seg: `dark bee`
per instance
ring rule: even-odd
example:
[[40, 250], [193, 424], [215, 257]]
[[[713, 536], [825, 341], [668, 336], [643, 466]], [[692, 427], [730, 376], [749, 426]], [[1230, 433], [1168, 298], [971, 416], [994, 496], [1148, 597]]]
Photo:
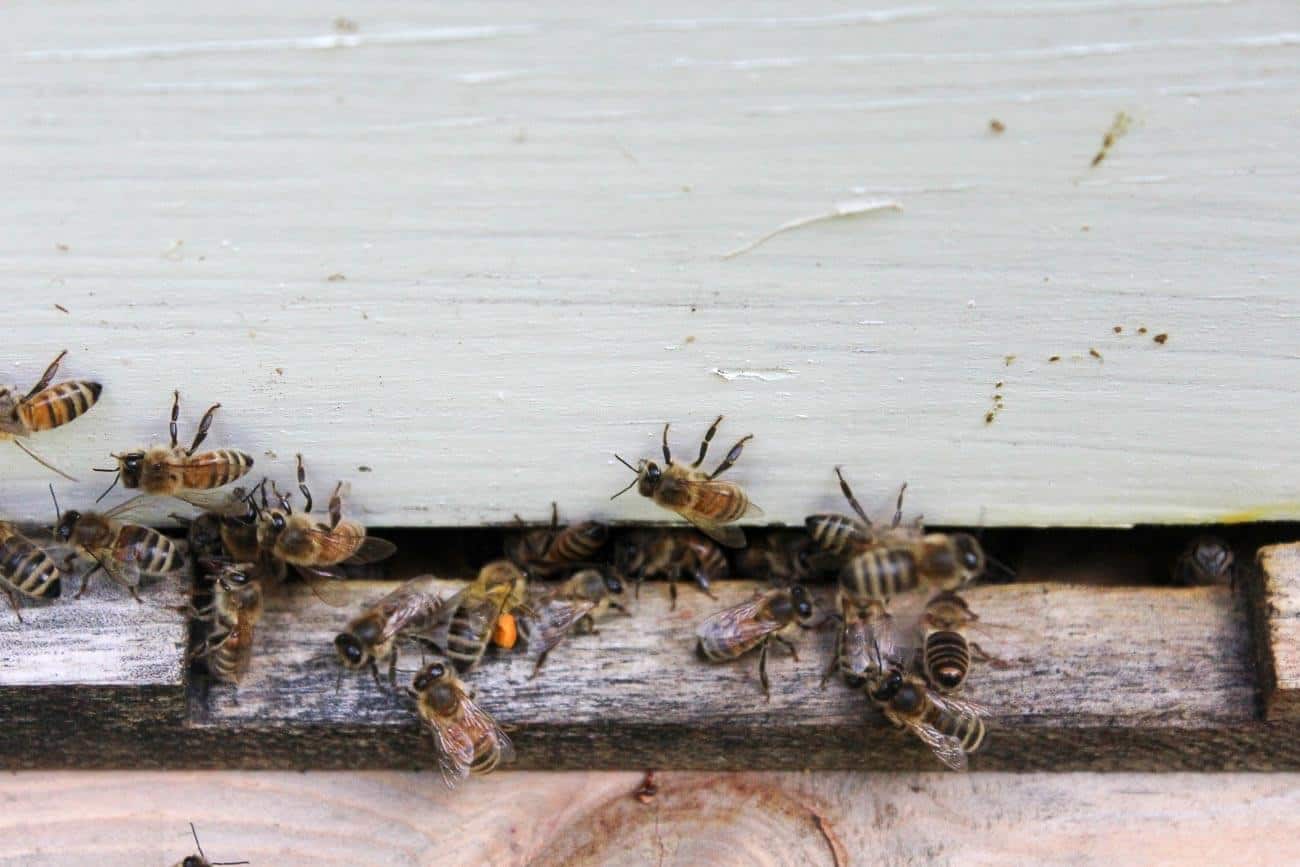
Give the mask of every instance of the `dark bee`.
[[443, 600], [432, 588], [436, 578], [430, 574], [408, 580], [355, 617], [335, 639], [334, 644], [340, 663], [353, 672], [368, 665], [377, 684], [379, 683], [378, 664], [387, 662], [389, 683], [395, 687], [398, 657], [397, 643], [402, 637], [431, 638]]
[[0, 521], [0, 589], [7, 597], [18, 620], [22, 622], [19, 602], [20, 596], [35, 599], [54, 599], [60, 597], [62, 574], [52, 557], [41, 548], [24, 536], [10, 523]]
[[450, 789], [470, 775], [483, 775], [514, 759], [514, 748], [506, 734], [490, 715], [475, 703], [447, 660], [435, 659], [424, 666], [414, 677], [410, 691], [417, 704], [419, 714], [432, 735], [438, 750], [438, 760], [445, 784]]
[[646, 580], [657, 579], [668, 581], [671, 607], [675, 609], [677, 597], [677, 582], [683, 577], [690, 577], [702, 591], [711, 598], [716, 598], [710, 589], [711, 582], [729, 577], [730, 567], [724, 551], [712, 540], [692, 530], [644, 529], [630, 531], [621, 535], [614, 544], [613, 561], [615, 570], [626, 579], [635, 583], [638, 599], [641, 584]]
[[1235, 589], [1238, 569], [1232, 547], [1221, 538], [1206, 535], [1191, 540], [1174, 563], [1171, 572], [1172, 583], [1179, 586], [1209, 585], [1226, 583]]
[[759, 666], [760, 680], [765, 696], [770, 699], [770, 687], [766, 671], [766, 661], [770, 641], [776, 640], [786, 647], [797, 662], [797, 650], [784, 634], [797, 625], [808, 626], [814, 614], [811, 596], [801, 584], [789, 587], [767, 591], [739, 604], [714, 613], [704, 620], [697, 629], [697, 655], [709, 662], [724, 662], [733, 660], [755, 649], [759, 649]]
[[250, 863], [249, 861], [223, 862], [213, 862], [208, 860], [203, 851], [193, 824], [189, 823], [198, 854], [187, 856], [172, 867], [234, 867], [234, 865], [245, 865]]
[[624, 592], [624, 585], [617, 575], [596, 569], [587, 569], [575, 574], [560, 586], [543, 593], [530, 605], [532, 613], [523, 619], [523, 624], [530, 650], [538, 653], [533, 675], [537, 674], [551, 651], [570, 632], [584, 631], [590, 634], [596, 634], [595, 621], [611, 608], [628, 613], [620, 601]]
[[980, 748], [985, 736], [985, 726], [978, 707], [970, 703], [942, 696], [930, 689], [920, 677], [906, 674], [897, 666], [885, 669], [868, 683], [867, 692], [870, 699], [894, 725], [907, 729], [924, 742], [944, 764], [955, 770], [967, 770], [967, 756]]
[[[593, 561], [609, 539], [609, 526], [599, 521], [586, 521], [560, 529], [557, 506], [553, 501], [550, 528], [522, 531], [506, 541], [505, 556], [528, 573], [531, 578], [552, 578]], [[516, 521], [522, 522], [516, 515]]]

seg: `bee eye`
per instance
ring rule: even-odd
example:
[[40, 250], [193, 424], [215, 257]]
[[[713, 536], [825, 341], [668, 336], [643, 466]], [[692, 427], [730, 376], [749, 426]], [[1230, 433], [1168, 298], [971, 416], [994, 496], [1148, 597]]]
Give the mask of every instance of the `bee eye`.
[[812, 608], [811, 604], [805, 601], [799, 603], [797, 609], [798, 613], [801, 618], [809, 618], [812, 614]]
[[272, 525], [277, 530], [284, 530], [286, 523], [284, 516], [277, 513], [272, 516]]
[[621, 581], [615, 576], [610, 575], [605, 577], [605, 587], [610, 593], [617, 594], [621, 594], [624, 588]]
[[967, 568], [974, 568], [978, 566], [978, 559], [974, 552], [968, 551], [963, 555], [963, 561]]
[[445, 672], [445, 666], [440, 663], [433, 663], [426, 670], [426, 675], [429, 681], [438, 679], [444, 676]]

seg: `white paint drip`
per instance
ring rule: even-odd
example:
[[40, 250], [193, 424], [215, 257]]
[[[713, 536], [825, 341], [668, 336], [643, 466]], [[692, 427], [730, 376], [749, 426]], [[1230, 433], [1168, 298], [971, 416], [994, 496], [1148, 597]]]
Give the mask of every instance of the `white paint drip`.
[[134, 60], [138, 59], [184, 57], [202, 54], [259, 52], [288, 50], [309, 51], [351, 48], [376, 45], [432, 44], [525, 35], [537, 29], [527, 25], [485, 25], [405, 30], [371, 34], [333, 34], [305, 37], [284, 37], [240, 40], [217, 40], [75, 49], [49, 49], [23, 52], [19, 57], [29, 61]]
[[733, 369], [713, 368], [709, 371], [726, 381], [733, 381], [739, 379], [750, 379], [762, 381], [777, 381], [797, 377], [797, 372], [792, 369], [781, 367], [779, 368], [742, 369]]
[[772, 231], [743, 246], [722, 255], [722, 259], [730, 259], [752, 250], [765, 243], [772, 238], [785, 232], [821, 222], [851, 217], [888, 210], [901, 211], [903, 206], [892, 200], [856, 200], [837, 204], [830, 212], [797, 219], [783, 224]]

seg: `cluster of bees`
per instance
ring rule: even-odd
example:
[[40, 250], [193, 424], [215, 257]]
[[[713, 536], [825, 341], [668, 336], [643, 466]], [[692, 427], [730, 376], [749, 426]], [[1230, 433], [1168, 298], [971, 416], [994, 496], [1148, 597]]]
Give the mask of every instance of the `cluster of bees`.
[[[978, 618], [957, 592], [982, 574], [991, 561], [972, 534], [927, 532], [920, 520], [902, 523], [903, 485], [891, 524], [872, 523], [837, 467], [840, 488], [853, 513], [809, 515], [804, 531], [773, 534], [751, 548], [736, 521], [761, 513], [738, 484], [719, 478], [737, 462], [750, 435], [739, 440], [711, 473], [701, 469], [722, 417], [707, 430], [694, 463], [674, 462], [664, 426], [661, 464], [651, 459], [623, 463], [635, 476], [614, 498], [631, 489], [690, 522], [695, 529], [636, 529], [614, 536], [607, 524], [590, 520], [561, 528], [554, 504], [549, 527], [521, 529], [507, 538], [501, 558], [486, 564], [462, 590], [444, 599], [430, 574], [409, 580], [347, 621], [333, 642], [341, 671], [367, 671], [396, 693], [399, 645], [406, 641], [432, 651], [403, 693], [431, 732], [446, 784], [489, 772], [515, 756], [509, 738], [461, 679], [479, 665], [491, 645], [508, 652], [522, 643], [536, 659], [533, 677], [567, 635], [592, 631], [611, 611], [628, 617], [628, 588], [650, 579], [665, 579], [675, 606], [678, 581], [689, 578], [708, 596], [712, 582], [734, 574], [769, 576], [772, 588], [705, 618], [697, 628], [696, 654], [709, 663], [726, 663], [755, 651], [763, 694], [770, 694], [766, 657], [773, 641], [795, 654], [795, 629], [835, 624], [836, 650], [822, 683], [837, 673], [889, 721], [918, 737], [946, 766], [961, 770], [985, 739], [984, 710], [960, 696], [974, 658], [989, 659], [966, 635]], [[174, 577], [187, 562], [178, 543], [154, 529], [126, 521], [130, 512], [153, 498], [172, 497], [203, 510], [188, 526], [188, 544], [200, 577], [189, 613], [204, 626], [191, 657], [203, 660], [213, 679], [237, 685], [248, 670], [265, 591], [295, 572], [322, 595], [352, 567], [382, 561], [397, 549], [344, 515], [345, 484], [335, 486], [323, 515], [316, 514], [301, 454], [297, 458], [297, 490], [304, 502], [296, 512], [289, 494], [265, 478], [251, 488], [231, 486], [252, 471], [253, 457], [230, 447], [200, 452], [219, 404], [207, 410], [189, 447], [178, 444], [179, 393], [173, 395], [169, 444], [115, 452], [114, 480], [100, 500], [118, 484], [140, 494], [104, 512], [56, 511], [55, 540], [70, 550], [63, 563], [8, 524], [0, 523], [0, 586], [18, 613], [19, 598], [48, 599], [60, 596], [63, 573], [84, 562], [79, 595], [98, 571], [136, 597], [143, 582]], [[98, 383], [78, 381], [50, 385], [63, 354], [22, 399], [13, 388], [0, 389], [0, 435], [19, 439], [69, 423], [93, 407], [102, 390]], [[915, 624], [898, 625], [890, 609], [892, 599], [923, 591], [931, 594]], [[834, 609], [818, 618], [806, 580], [829, 576], [837, 580]], [[1182, 559], [1194, 567], [1208, 556], [1199, 551]]]

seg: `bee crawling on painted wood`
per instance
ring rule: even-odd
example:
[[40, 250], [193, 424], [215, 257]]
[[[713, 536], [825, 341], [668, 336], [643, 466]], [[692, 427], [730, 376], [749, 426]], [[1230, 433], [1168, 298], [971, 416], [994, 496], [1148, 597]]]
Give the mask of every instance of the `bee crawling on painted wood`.
[[733, 523], [747, 515], [761, 515], [763, 511], [751, 502], [741, 485], [717, 479], [735, 464], [752, 435], [741, 437], [711, 474], [698, 469], [705, 458], [709, 445], [724, 416], [719, 416], [709, 428], [701, 444], [698, 458], [690, 466], [673, 462], [668, 442], [669, 424], [665, 424], [662, 437], [663, 468], [651, 459], [640, 459], [635, 467], [616, 454], [615, 458], [637, 475], [632, 482], [610, 498], [615, 498], [635, 486], [640, 494], [694, 524], [699, 530], [725, 546], [739, 548], [745, 545], [745, 532]]
[[96, 468], [95, 472], [110, 472], [116, 474], [108, 489], [99, 497], [100, 501], [120, 482], [127, 489], [143, 491], [142, 496], [170, 496], [205, 510], [220, 512], [243, 511], [239, 498], [216, 490], [241, 478], [253, 467], [254, 459], [245, 452], [225, 448], [201, 452], [197, 451], [208, 435], [216, 411], [221, 405], [215, 404], [204, 414], [193, 440], [188, 448], [178, 445], [179, 390], [174, 394], [170, 424], [170, 445], [134, 449], [112, 455], [117, 464], [115, 468]]
[[38, 382], [23, 397], [18, 397], [19, 388], [15, 386], [0, 386], [0, 440], [12, 440], [16, 446], [46, 468], [71, 481], [77, 480], [51, 464], [37, 454], [22, 441], [36, 433], [53, 429], [69, 423], [89, 411], [97, 402], [102, 392], [102, 386], [97, 382], [85, 380], [67, 381], [51, 385], [61, 362], [68, 353], [64, 349], [48, 367]]
[[698, 626], [696, 653], [702, 659], [714, 663], [731, 661], [755, 649], [759, 649], [759, 668], [760, 680], [765, 697], [770, 700], [770, 687], [766, 667], [769, 644], [774, 640], [786, 647], [797, 662], [798, 656], [794, 644], [784, 636], [796, 626], [810, 627], [815, 608], [808, 590], [800, 584], [756, 594], [750, 599], [710, 615]]

